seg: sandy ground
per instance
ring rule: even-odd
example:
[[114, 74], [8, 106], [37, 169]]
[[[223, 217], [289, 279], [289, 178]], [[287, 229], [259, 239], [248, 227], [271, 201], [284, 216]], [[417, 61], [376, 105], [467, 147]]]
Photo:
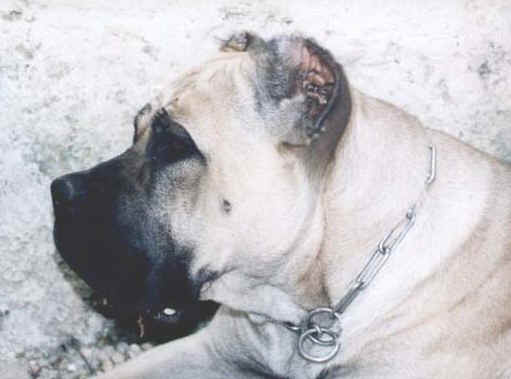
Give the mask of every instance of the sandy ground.
[[353, 85], [366, 92], [400, 105], [417, 116], [427, 126], [445, 131], [501, 158], [511, 160], [511, 3], [506, 0], [357, 1], [353, 0], [277, 1], [161, 1], [1, 0], [0, 5], [0, 187], [0, 378], [79, 378], [101, 369], [105, 370], [139, 353], [140, 345], [133, 345], [106, 320], [91, 309], [85, 300], [91, 293], [62, 263], [56, 254], [52, 240], [52, 215], [49, 191], [50, 180], [69, 171], [85, 168], [124, 150], [130, 144], [132, 120], [137, 110], [159, 91], [162, 85], [181, 71], [214, 54], [219, 40], [234, 30], [247, 29], [266, 36], [278, 33], [298, 32], [313, 37], [333, 52], [344, 66]]

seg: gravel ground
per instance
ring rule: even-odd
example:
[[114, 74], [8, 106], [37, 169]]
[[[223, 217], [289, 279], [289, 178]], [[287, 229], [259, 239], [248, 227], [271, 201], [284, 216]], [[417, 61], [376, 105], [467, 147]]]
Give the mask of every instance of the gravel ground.
[[33, 378], [48, 379], [60, 378], [63, 379], [78, 379], [87, 378], [92, 375], [111, 370], [115, 366], [135, 357], [154, 345], [148, 343], [140, 344], [124, 342], [122, 337], [120, 338], [109, 333], [108, 338], [102, 339], [91, 345], [82, 345], [78, 340], [71, 338], [59, 346], [49, 351], [37, 350], [27, 352], [23, 358], [27, 363], [29, 376]]

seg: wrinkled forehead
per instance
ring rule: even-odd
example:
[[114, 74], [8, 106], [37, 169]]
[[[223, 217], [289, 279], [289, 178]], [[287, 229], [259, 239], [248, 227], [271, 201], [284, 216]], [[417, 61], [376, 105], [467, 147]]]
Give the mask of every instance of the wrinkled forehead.
[[167, 102], [169, 109], [176, 118], [186, 119], [203, 113], [207, 110], [219, 113], [220, 109], [227, 110], [247, 103], [248, 99], [254, 91], [255, 71], [255, 66], [254, 62], [247, 53], [222, 53], [221, 55], [182, 75], [170, 85], [168, 92], [169, 98]]

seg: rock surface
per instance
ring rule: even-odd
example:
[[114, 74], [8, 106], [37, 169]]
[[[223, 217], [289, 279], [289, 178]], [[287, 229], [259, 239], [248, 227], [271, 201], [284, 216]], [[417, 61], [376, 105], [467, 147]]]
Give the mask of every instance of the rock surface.
[[84, 378], [99, 370], [105, 370], [141, 352], [140, 346], [125, 343], [126, 338], [87, 304], [91, 292], [59, 259], [52, 242], [52, 216], [49, 188], [50, 179], [73, 170], [83, 169], [123, 151], [130, 144], [132, 119], [138, 109], [158, 92], [159, 88], [183, 69], [195, 64], [214, 53], [219, 38], [225, 38], [232, 30], [249, 29], [265, 36], [285, 32], [300, 32], [314, 37], [333, 52], [344, 65], [352, 84], [366, 92], [396, 103], [419, 117], [425, 125], [448, 132], [504, 159], [511, 160], [511, 5], [507, 0], [401, 2], [397, 0], [377, 2], [367, 0], [283, 1], [146, 1], [2, 0], [0, 4], [0, 173], [0, 378]]

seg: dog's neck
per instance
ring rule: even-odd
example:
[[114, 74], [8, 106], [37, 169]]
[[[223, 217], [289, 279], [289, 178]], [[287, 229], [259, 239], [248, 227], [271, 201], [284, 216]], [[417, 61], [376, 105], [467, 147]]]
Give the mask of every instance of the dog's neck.
[[[414, 120], [410, 123], [410, 117], [390, 105], [362, 95], [352, 90], [353, 102], [352, 117], [339, 143], [326, 180], [321, 204], [325, 218], [323, 240], [317, 256], [312, 259], [306, 275], [309, 279], [302, 289], [302, 304], [308, 309], [318, 306], [334, 306], [345, 294], [350, 283], [362, 269], [367, 259], [379, 242], [404, 216], [408, 208], [416, 202], [424, 189], [429, 170], [430, 157], [428, 147], [431, 143], [425, 130]], [[372, 116], [373, 111], [380, 116]]]

